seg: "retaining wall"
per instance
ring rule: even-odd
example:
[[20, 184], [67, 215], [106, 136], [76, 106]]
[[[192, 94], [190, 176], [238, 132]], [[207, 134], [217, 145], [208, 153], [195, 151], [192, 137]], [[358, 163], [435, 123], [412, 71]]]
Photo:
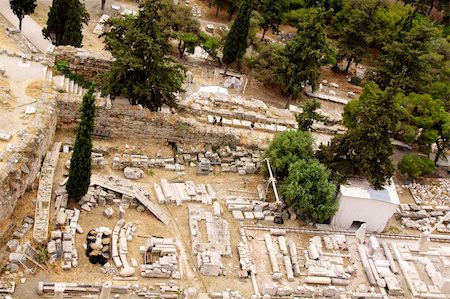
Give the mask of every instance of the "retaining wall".
[[7, 219], [12, 213], [17, 203], [17, 200], [22, 196], [35, 180], [40, 170], [42, 160], [51, 144], [55, 133], [57, 121], [55, 94], [44, 94], [36, 106], [37, 110], [33, 120], [21, 136], [21, 140], [14, 144], [13, 151], [6, 160], [0, 163], [0, 219]]

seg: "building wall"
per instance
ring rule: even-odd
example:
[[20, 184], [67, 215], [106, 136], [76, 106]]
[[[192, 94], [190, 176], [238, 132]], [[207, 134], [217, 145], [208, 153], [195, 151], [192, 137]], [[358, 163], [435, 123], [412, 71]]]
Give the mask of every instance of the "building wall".
[[52, 143], [56, 128], [56, 106], [55, 95], [51, 94], [46, 94], [38, 101], [36, 113], [33, 120], [23, 134], [20, 141], [14, 144], [13, 151], [7, 160], [0, 164], [0, 219], [6, 219], [11, 215], [19, 199], [34, 182], [40, 170], [42, 160]]
[[397, 208], [398, 205], [378, 200], [360, 198], [344, 196], [341, 195], [338, 200], [339, 209], [333, 218], [330, 224], [347, 229], [349, 229], [354, 221], [365, 222], [367, 226], [366, 230], [370, 232], [382, 232]]

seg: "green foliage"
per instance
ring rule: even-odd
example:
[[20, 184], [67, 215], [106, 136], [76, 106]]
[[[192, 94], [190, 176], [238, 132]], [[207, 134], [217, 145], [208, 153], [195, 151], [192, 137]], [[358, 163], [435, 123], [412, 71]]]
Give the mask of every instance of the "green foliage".
[[390, 140], [394, 133], [397, 125], [399, 108], [395, 101], [390, 89], [383, 91], [374, 82], [369, 82], [364, 88], [363, 92], [359, 99], [351, 102], [345, 106], [343, 118], [348, 131], [345, 134], [334, 137], [329, 146], [321, 146], [321, 151], [317, 154], [320, 160], [332, 169], [335, 180], [342, 183], [351, 176], [364, 176], [375, 188], [379, 189], [392, 177], [394, 170], [390, 157], [393, 152], [393, 147]]
[[302, 84], [311, 86], [314, 91], [320, 76], [319, 67], [326, 63], [327, 58], [329, 51], [324, 32], [324, 25], [323, 13], [319, 12], [300, 25], [301, 32], [282, 49], [279, 51], [280, 60], [277, 64], [276, 74], [279, 81], [283, 86], [284, 92], [291, 98], [297, 96], [303, 89]]
[[358, 86], [360, 86], [362, 81], [362, 78], [356, 76], [352, 76], [354, 77], [351, 77], [350, 82], [352, 84]]
[[46, 262], [47, 262], [48, 258], [48, 251], [47, 246], [41, 246], [36, 249], [37, 259], [38, 262], [42, 264]]
[[251, 70], [251, 74], [258, 80], [264, 84], [267, 85], [278, 83], [278, 79], [274, 75], [275, 72], [278, 66], [278, 63], [280, 59], [278, 53], [280, 53], [283, 46], [278, 43], [274, 43], [267, 45], [261, 45], [258, 51], [257, 55], [250, 57], [247, 63]]
[[112, 27], [108, 33], [104, 33], [106, 49], [110, 51], [115, 59], [112, 63], [108, 71], [103, 74], [101, 87], [104, 94], [121, 95], [129, 99], [132, 105], [141, 104], [154, 112], [164, 104], [172, 107], [176, 105], [176, 97], [175, 93], [181, 91], [184, 78], [184, 67], [169, 56], [170, 48], [168, 41], [170, 35], [162, 26], [160, 11], [164, 10], [165, 4], [160, 1], [147, 1], [142, 4], [138, 16], [123, 16], [109, 18], [106, 24]]
[[160, 12], [161, 16], [161, 25], [163, 29], [167, 31], [170, 37], [178, 40], [178, 48], [181, 59], [187, 49], [188, 53], [193, 53], [195, 46], [199, 43], [199, 39], [198, 35], [200, 30], [200, 24], [198, 20], [193, 18], [191, 10], [188, 6], [179, 5], [175, 5], [171, 3], [165, 3]]
[[80, 109], [81, 117], [80, 123], [78, 124], [76, 138], [75, 142], [69, 170], [69, 178], [66, 187], [70, 198], [78, 200], [84, 195], [85, 195], [90, 185], [91, 169], [91, 161], [92, 143], [91, 136], [94, 130], [95, 104], [94, 88], [92, 85], [86, 94], [84, 95], [82, 105]]
[[218, 55], [219, 50], [222, 46], [222, 44], [221, 39], [217, 37], [211, 36], [203, 32], [199, 32], [199, 39], [200, 45], [212, 58], [217, 59], [217, 60], [220, 66], [221, 65], [221, 61]]
[[84, 5], [78, 0], [54, 0], [48, 14], [47, 26], [42, 31], [44, 37], [49, 38], [55, 46], [64, 45], [71, 45], [77, 47], [81, 47], [83, 38], [82, 31], [83, 23], [87, 24], [89, 20], [89, 15], [86, 10]]
[[57, 62], [56, 64], [56, 68], [59, 72], [63, 73], [66, 77], [72, 80], [80, 86], [84, 88], [88, 89], [93, 83], [87, 80], [86, 80], [80, 76], [71, 72], [70, 70], [70, 66], [68, 62], [64, 60]]
[[338, 42], [337, 46], [338, 50], [338, 60], [348, 62], [344, 72], [347, 73], [352, 62], [359, 63], [363, 57], [367, 54], [369, 49], [375, 41], [376, 33], [375, 35], [376, 29], [375, 15], [380, 6], [381, 1], [377, 0], [348, 0], [343, 9], [335, 17], [333, 24], [334, 30], [338, 38]]
[[326, 122], [328, 118], [325, 116], [315, 111], [321, 107], [320, 102], [315, 99], [312, 99], [314, 100], [308, 102], [302, 106], [301, 107], [303, 111], [300, 113], [296, 115], [296, 120], [298, 125], [298, 129], [301, 131], [310, 131], [312, 130], [312, 126], [314, 122]]
[[433, 81], [431, 66], [426, 60], [426, 55], [430, 50], [431, 42], [437, 39], [439, 31], [425, 20], [421, 19], [409, 19], [405, 20], [398, 32], [394, 32], [387, 40], [386, 44], [382, 47], [377, 70], [376, 81], [381, 88], [392, 87], [401, 89], [406, 92], [422, 92], [424, 87]]
[[398, 169], [403, 173], [408, 175], [411, 179], [415, 179], [423, 175], [432, 173], [435, 169], [435, 165], [433, 161], [425, 157], [418, 156], [414, 155], [405, 155], [402, 159], [398, 165]]
[[250, 20], [252, 9], [252, 4], [253, 0], [243, 0], [243, 1], [239, 9], [238, 14], [232, 25], [225, 42], [223, 53], [223, 58], [222, 60], [227, 66], [232, 63], [241, 59], [245, 53], [248, 45], [248, 36], [250, 24]]
[[[269, 147], [265, 152], [264, 158], [268, 158], [275, 176], [281, 179], [286, 178], [288, 174], [289, 165], [299, 160], [308, 160], [314, 157], [312, 146], [314, 141], [311, 133], [299, 131], [287, 131], [285, 132], [276, 134], [273, 139]], [[262, 163], [261, 171], [264, 175], [268, 173], [266, 164]]]
[[336, 186], [329, 181], [330, 171], [316, 159], [298, 160], [289, 166], [289, 174], [281, 188], [281, 193], [288, 204], [295, 209], [300, 211], [314, 221], [322, 222], [333, 216], [337, 210], [337, 206], [334, 200]]
[[35, 0], [9, 0], [11, 9], [16, 16], [18, 17], [19, 21], [19, 30], [22, 30], [22, 21], [25, 16], [34, 13], [34, 11], [37, 5]]
[[261, 40], [263, 40], [267, 30], [272, 30], [274, 33], [278, 31], [279, 26], [283, 23], [283, 14], [287, 11], [288, 7], [288, 0], [263, 0], [259, 9], [260, 15], [260, 26], [263, 30], [263, 34]]
[[397, 94], [396, 99], [401, 106], [400, 117], [401, 124], [398, 133], [398, 138], [403, 140], [411, 144], [416, 143], [427, 152], [430, 152], [432, 143], [436, 145], [438, 150], [435, 162], [437, 162], [441, 154], [448, 148], [448, 144], [450, 140], [450, 114], [445, 109], [444, 103], [437, 99], [433, 99], [430, 95], [424, 94], [418, 94], [412, 93], [407, 96], [403, 94]]

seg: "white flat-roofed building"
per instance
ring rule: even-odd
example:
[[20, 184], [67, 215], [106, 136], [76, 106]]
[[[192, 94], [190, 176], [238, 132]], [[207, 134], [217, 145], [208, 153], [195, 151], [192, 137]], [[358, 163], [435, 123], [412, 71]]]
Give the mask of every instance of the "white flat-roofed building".
[[346, 229], [350, 229], [352, 226], [357, 229], [362, 223], [366, 223], [366, 231], [371, 232], [382, 232], [392, 216], [395, 212], [397, 207], [400, 203], [394, 184], [391, 179], [391, 184], [385, 185], [383, 189], [379, 190], [374, 189], [365, 179], [350, 180], [349, 183], [340, 187], [340, 193], [338, 196], [338, 210], [331, 222], [332, 225]]

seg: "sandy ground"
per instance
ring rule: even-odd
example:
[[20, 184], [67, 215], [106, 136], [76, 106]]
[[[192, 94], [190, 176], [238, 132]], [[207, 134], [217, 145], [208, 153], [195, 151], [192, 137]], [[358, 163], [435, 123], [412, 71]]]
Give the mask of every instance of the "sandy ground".
[[6, 30], [9, 26], [9, 24], [4, 17], [0, 14], [0, 42], [1, 48], [10, 50], [14, 51], [18, 51], [19, 49], [18, 45], [16, 43], [12, 37], [10, 36]]

